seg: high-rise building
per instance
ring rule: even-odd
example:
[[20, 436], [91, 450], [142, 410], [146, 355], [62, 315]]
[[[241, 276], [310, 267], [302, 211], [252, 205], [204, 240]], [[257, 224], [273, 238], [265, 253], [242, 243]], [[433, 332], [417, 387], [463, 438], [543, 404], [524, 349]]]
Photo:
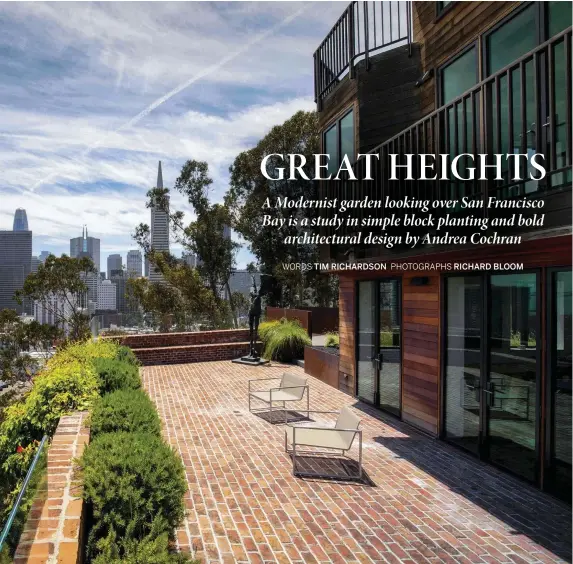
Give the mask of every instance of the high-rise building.
[[111, 281], [112, 280], [99, 280], [98, 290], [97, 295], [97, 310], [116, 310], [116, 284]]
[[129, 250], [127, 254], [126, 265], [128, 277], [142, 277], [142, 256], [141, 251], [137, 250]]
[[107, 263], [107, 277], [109, 278], [112, 271], [122, 270], [123, 266], [121, 254], [112, 254], [108, 256]]
[[[236, 270], [231, 275], [229, 279], [229, 286], [231, 293], [239, 292], [248, 297], [250, 294], [253, 275], [258, 289], [260, 288], [261, 280], [260, 272], [251, 273], [246, 270]], [[225, 288], [224, 298], [229, 299]]]
[[41, 263], [41, 260], [36, 256], [32, 256], [31, 261], [31, 272], [37, 272], [39, 264]]
[[[161, 209], [152, 203], [151, 210], [151, 248], [155, 251], [164, 251], [169, 252], [169, 215], [168, 210]], [[154, 267], [150, 265], [149, 279], [154, 282], [162, 281], [163, 277], [160, 273], [155, 271]], [[163, 183], [161, 161], [159, 161], [157, 182], [156, 187], [162, 189]], [[167, 204], [169, 204], [169, 198], [167, 195]]]
[[0, 309], [11, 309], [15, 310], [19, 313], [31, 313], [31, 304], [18, 304], [13, 298], [16, 290], [22, 289], [26, 277], [30, 274], [32, 262], [32, 231], [6, 231], [0, 231]]
[[39, 254], [39, 259], [43, 264], [47, 258], [51, 253], [48, 251], [41, 251], [40, 256]]
[[231, 239], [231, 235], [232, 231], [231, 232], [231, 227], [227, 225], [224, 225], [223, 228], [223, 237], [229, 239]]
[[28, 231], [28, 222], [27, 217], [26, 210], [22, 208], [18, 208], [15, 213], [13, 223], [13, 231]]
[[87, 226], [84, 226], [81, 237], [74, 238], [70, 239], [70, 257], [74, 258], [78, 258], [86, 256], [91, 258], [97, 270], [100, 271], [100, 239], [88, 236]]
[[108, 272], [109, 279], [116, 287], [116, 311], [123, 313], [128, 312], [128, 306], [126, 298], [126, 293], [128, 276], [127, 272], [122, 269], [117, 270], [112, 270]]
[[188, 252], [190, 253], [183, 253], [181, 259], [184, 262], [190, 267], [192, 268], [196, 268], [197, 266], [197, 257], [194, 253]]

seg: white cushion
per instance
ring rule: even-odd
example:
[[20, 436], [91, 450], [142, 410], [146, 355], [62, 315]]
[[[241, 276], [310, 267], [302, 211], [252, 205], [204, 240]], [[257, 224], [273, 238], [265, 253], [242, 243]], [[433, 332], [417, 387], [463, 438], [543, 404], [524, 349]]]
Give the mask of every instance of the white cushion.
[[286, 391], [297, 397], [298, 400], [302, 399], [305, 389], [307, 383], [307, 379], [291, 373], [285, 372], [282, 377], [280, 387], [283, 388], [291, 388]]
[[[352, 444], [352, 440], [355, 434], [352, 432], [339, 431], [334, 428], [331, 430], [324, 430], [308, 427], [296, 426], [296, 445], [344, 450], [348, 450]], [[285, 430], [288, 440], [292, 445], [294, 434], [294, 426], [287, 426]]]
[[[291, 393], [292, 391], [296, 392], [298, 390], [287, 390], [283, 391], [277, 390], [272, 392], [272, 401], [297, 401], [301, 398], [296, 394]], [[271, 395], [270, 391], [258, 391], [256, 392], [251, 392], [250, 395], [268, 403], [271, 401]]]

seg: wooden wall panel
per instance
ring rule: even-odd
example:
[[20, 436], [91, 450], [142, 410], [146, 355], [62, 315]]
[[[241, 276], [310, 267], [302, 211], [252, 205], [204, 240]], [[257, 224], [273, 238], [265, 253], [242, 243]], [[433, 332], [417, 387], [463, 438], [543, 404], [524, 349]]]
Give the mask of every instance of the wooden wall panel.
[[355, 286], [354, 279], [350, 276], [341, 275], [339, 278], [339, 321], [340, 351], [339, 364], [340, 380], [339, 387], [348, 393], [354, 395], [355, 385]]
[[434, 79], [427, 81], [421, 88], [421, 99], [422, 111], [424, 115], [435, 109], [436, 69], [454, 55], [475, 40], [513, 10], [521, 2], [483, 2], [479, 1], [463, 2], [458, 2], [445, 12], [442, 17], [436, 18], [436, 2], [416, 1], [413, 4], [413, 19], [414, 41], [420, 45], [421, 53], [421, 62], [424, 72], [434, 68]]
[[403, 275], [402, 283], [402, 419], [436, 435], [438, 434], [439, 422], [440, 344], [440, 275], [435, 273], [428, 275], [429, 284], [424, 286], [412, 286], [411, 281], [414, 276], [419, 276], [419, 272]]

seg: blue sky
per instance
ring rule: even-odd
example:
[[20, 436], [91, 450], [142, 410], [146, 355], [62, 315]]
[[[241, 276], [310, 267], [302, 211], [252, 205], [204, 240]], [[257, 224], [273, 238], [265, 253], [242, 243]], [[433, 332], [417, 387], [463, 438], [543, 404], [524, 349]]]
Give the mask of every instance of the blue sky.
[[[228, 168], [238, 153], [254, 145], [274, 124], [279, 124], [300, 109], [313, 109], [312, 53], [347, 5], [341, 2], [163, 2], [45, 3], [3, 2], [0, 29], [0, 229], [11, 229], [15, 208], [25, 207], [33, 234], [33, 252], [69, 253], [69, 238], [81, 235], [82, 225], [87, 224], [90, 235], [101, 238], [103, 271], [108, 253], [126, 254], [134, 245], [130, 235], [139, 222], [149, 223], [149, 212], [145, 207], [145, 193], [155, 184], [158, 160], [162, 161], [165, 187], [171, 187], [186, 159], [207, 160], [214, 180], [210, 199], [220, 201], [228, 186]], [[178, 195], [172, 197], [173, 206], [188, 213], [189, 209]], [[238, 256], [239, 267], [252, 258], [245, 248]]]

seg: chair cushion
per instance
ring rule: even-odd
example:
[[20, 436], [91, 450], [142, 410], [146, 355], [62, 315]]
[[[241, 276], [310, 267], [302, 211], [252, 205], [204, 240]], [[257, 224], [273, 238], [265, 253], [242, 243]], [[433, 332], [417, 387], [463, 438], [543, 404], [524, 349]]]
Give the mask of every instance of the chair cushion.
[[307, 383], [307, 379], [292, 373], [285, 372], [282, 377], [280, 387], [283, 388], [283, 387], [292, 388], [286, 391], [297, 397], [298, 400], [302, 399], [305, 389], [304, 387]]
[[[338, 431], [334, 428], [331, 430], [324, 430], [308, 427], [296, 426], [296, 445], [310, 446], [320, 448], [326, 448], [344, 450], [348, 450], [351, 446], [354, 433], [350, 432]], [[289, 426], [285, 428], [288, 442], [293, 443], [294, 430], [294, 426]]]
[[[298, 390], [288, 390], [282, 391], [278, 390], [272, 392], [272, 401], [297, 401], [301, 399], [297, 394], [290, 393]], [[270, 395], [271, 397], [270, 391], [259, 391], [255, 392], [251, 392], [250, 395], [263, 401], [267, 402], [267, 403], [271, 401]]]

